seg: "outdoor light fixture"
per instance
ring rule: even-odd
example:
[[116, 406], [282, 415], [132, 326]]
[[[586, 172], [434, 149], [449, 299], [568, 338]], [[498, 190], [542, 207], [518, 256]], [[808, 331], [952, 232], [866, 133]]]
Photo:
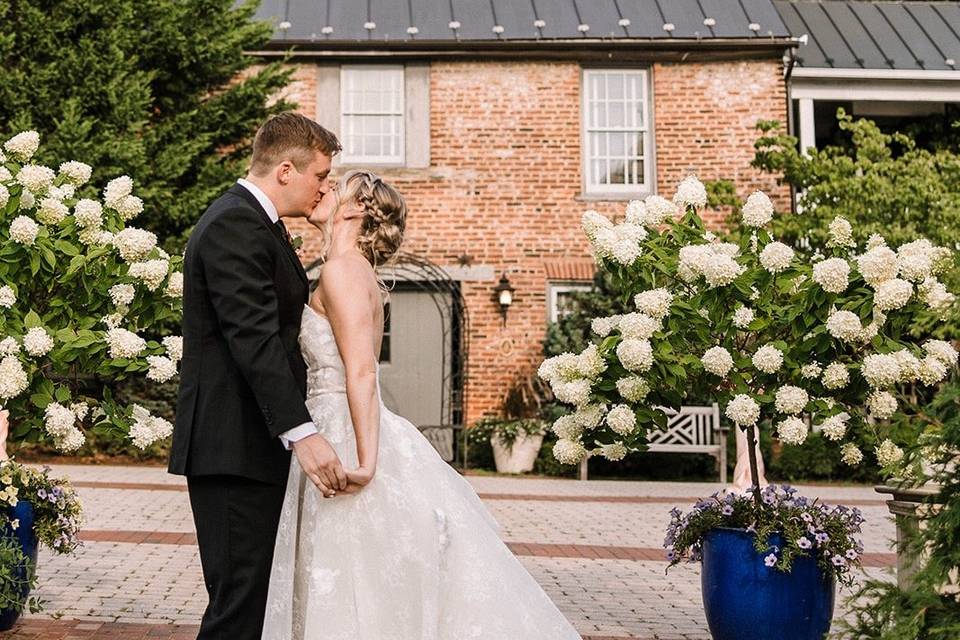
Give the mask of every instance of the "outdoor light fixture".
[[494, 289], [495, 296], [500, 308], [501, 317], [505, 326], [507, 310], [513, 304], [513, 294], [515, 290], [511, 285], [507, 277], [506, 273], [503, 273], [497, 285]]

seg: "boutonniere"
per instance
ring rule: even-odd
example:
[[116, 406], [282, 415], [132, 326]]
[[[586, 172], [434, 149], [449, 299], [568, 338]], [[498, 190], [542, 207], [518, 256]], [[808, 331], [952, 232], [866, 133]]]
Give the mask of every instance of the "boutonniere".
[[303, 238], [300, 234], [292, 237], [291, 244], [295, 252], [299, 253], [303, 244]]

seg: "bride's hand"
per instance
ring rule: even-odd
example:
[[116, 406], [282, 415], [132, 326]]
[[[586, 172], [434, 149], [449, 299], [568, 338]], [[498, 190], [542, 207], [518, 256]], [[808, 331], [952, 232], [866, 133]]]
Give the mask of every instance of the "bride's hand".
[[342, 492], [349, 493], [356, 493], [368, 484], [373, 478], [375, 474], [374, 470], [362, 466], [354, 470], [346, 470], [345, 473], [347, 477], [348, 487]]

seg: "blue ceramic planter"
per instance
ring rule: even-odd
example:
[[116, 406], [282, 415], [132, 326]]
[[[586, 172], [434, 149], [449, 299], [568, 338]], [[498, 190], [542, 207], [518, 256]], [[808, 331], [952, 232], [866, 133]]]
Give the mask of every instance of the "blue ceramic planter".
[[[12, 530], [8, 521], [3, 523], [4, 535], [13, 534], [23, 549], [26, 556], [30, 558], [34, 566], [36, 565], [38, 543], [34, 528], [34, 515], [32, 504], [24, 500], [20, 500], [15, 507], [7, 507], [7, 514], [10, 520], [19, 519], [19, 525], [16, 530]], [[11, 609], [0, 610], [0, 631], [5, 631], [11, 629], [19, 618], [20, 613]], [[26, 578], [27, 567], [22, 566], [15, 568], [21, 578]], [[29, 589], [24, 589], [21, 595], [21, 602], [25, 601], [29, 593]]]
[[[813, 557], [795, 558], [790, 573], [784, 573], [764, 565], [765, 554], [758, 553], [754, 548], [754, 537], [743, 530], [718, 528], [709, 532], [704, 539], [701, 577], [703, 602], [709, 628], [714, 640], [822, 640], [830, 628], [835, 602], [835, 579], [831, 572], [823, 573]], [[783, 546], [782, 538], [777, 534], [768, 541], [771, 546]]]

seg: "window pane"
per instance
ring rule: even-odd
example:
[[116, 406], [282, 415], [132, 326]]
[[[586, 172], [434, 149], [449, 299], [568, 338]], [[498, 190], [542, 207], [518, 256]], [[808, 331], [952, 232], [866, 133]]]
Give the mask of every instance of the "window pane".
[[342, 88], [342, 109], [344, 158], [345, 162], [362, 162], [366, 161], [387, 162], [402, 161], [404, 71], [402, 67], [379, 67], [347, 66], [341, 70]]
[[645, 110], [646, 72], [621, 70], [609, 71], [597, 71], [589, 70], [584, 73], [586, 96], [584, 168], [587, 174], [587, 187], [644, 185], [646, 181], [644, 138], [647, 120]]
[[625, 184], [625, 166], [622, 159], [611, 159], [610, 180], [610, 184]]
[[623, 90], [624, 76], [621, 74], [607, 74], [607, 92], [608, 98], [612, 101], [622, 100], [623, 96]]

